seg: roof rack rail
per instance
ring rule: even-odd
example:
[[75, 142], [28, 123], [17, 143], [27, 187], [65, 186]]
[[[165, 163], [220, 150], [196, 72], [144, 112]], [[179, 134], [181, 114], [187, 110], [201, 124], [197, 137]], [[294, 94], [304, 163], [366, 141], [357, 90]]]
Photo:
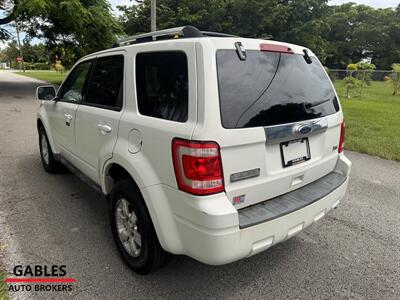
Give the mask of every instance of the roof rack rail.
[[183, 26], [182, 27], [178, 27], [161, 30], [132, 36], [119, 40], [115, 46], [123, 46], [133, 44], [148, 42], [159, 40], [172, 39], [183, 38], [206, 37], [206, 36], [211, 37], [235, 37], [232, 35], [227, 34], [214, 32], [202, 31], [198, 30], [195, 26]]
[[206, 31], [202, 31], [200, 32], [204, 35], [202, 36], [215, 37], [236, 37], [238, 36], [228, 34], [215, 32]]

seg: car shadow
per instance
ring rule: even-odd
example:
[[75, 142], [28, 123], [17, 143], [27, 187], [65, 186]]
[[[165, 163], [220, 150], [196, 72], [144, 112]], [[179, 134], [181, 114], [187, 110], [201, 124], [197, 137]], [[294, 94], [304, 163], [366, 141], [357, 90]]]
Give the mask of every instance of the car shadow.
[[[102, 295], [112, 295], [117, 289], [121, 298], [134, 294], [138, 288], [151, 293], [146, 295], [150, 297], [170, 296], [189, 297], [194, 293], [200, 297], [216, 296], [233, 297], [240, 295], [243, 287], [251, 288], [262, 277], [273, 276], [278, 269], [286, 268], [288, 273], [293, 271], [289, 261], [294, 259], [302, 244], [302, 238], [294, 238], [271, 248], [255, 256], [223, 266], [208, 266], [185, 256], [171, 256], [165, 267], [153, 274], [146, 276], [140, 276], [131, 271], [124, 263], [120, 257], [113, 240], [109, 226], [108, 207], [104, 199], [72, 173], [49, 175], [42, 168], [39, 154], [19, 157], [17, 161], [17, 178], [23, 174], [23, 188], [19, 192], [22, 198], [30, 200], [18, 221], [12, 220], [7, 221], [13, 225], [27, 261], [43, 264], [61, 263], [66, 265], [70, 274], [78, 279], [80, 288], [93, 286], [94, 274], [102, 274], [96, 277], [96, 285], [107, 286], [112, 282], [112, 286], [102, 292]], [[26, 226], [30, 222], [30, 230], [20, 230]]]

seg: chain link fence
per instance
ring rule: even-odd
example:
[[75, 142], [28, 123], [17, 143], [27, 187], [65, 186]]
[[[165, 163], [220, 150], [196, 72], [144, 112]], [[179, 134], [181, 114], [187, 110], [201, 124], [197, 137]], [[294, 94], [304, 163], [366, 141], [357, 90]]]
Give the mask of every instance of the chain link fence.
[[393, 71], [391, 70], [353, 70], [354, 71], [339, 69], [329, 69], [328, 73], [332, 80], [341, 80], [348, 76], [351, 76], [360, 80], [365, 80], [369, 75], [369, 79], [373, 81], [387, 81], [391, 79], [393, 75]]

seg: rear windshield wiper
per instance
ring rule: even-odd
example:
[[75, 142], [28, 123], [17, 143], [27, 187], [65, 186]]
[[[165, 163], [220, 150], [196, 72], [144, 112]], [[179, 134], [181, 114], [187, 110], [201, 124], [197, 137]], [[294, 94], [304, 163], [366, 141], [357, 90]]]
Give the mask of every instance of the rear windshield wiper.
[[304, 54], [304, 58], [307, 64], [312, 64], [313, 61], [312, 60], [308, 53], [308, 52], [305, 48], [303, 51]]
[[330, 97], [329, 99], [322, 100], [317, 102], [311, 103], [307, 103], [305, 104], [305, 108], [309, 109], [310, 108], [318, 106], [330, 101], [331, 101]]

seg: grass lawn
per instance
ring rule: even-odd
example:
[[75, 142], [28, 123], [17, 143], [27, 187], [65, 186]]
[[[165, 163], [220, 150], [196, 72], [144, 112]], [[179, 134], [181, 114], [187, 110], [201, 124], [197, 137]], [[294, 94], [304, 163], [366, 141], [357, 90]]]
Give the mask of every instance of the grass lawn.
[[365, 88], [361, 97], [354, 97], [347, 99], [344, 85], [342, 81], [335, 81], [334, 84], [340, 97], [345, 116], [346, 124], [346, 149], [378, 156], [384, 158], [400, 161], [400, 95], [392, 96], [392, 87], [390, 83], [384, 82], [372, 82], [372, 85]]
[[0, 269], [0, 300], [4, 300], [9, 299], [9, 298], [7, 294], [7, 287], [5, 283], [4, 284], [5, 277], [6, 277], [4, 272]]
[[24, 72], [18, 72], [17, 74], [26, 76], [42, 80], [47, 81], [50, 83], [59, 85], [63, 81], [67, 74], [67, 72], [61, 73], [60, 73], [53, 71], [28, 71]]

